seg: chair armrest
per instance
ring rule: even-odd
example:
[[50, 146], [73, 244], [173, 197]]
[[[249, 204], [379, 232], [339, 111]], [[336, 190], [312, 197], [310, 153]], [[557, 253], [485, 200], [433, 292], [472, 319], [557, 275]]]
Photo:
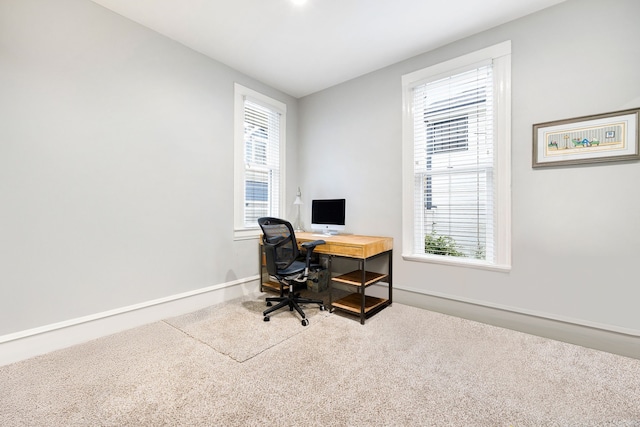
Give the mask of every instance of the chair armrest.
[[327, 243], [323, 240], [314, 240], [316, 241], [305, 242], [301, 244], [301, 247], [305, 249], [306, 251], [306, 261], [305, 276], [308, 275], [311, 259], [312, 254], [316, 246], [325, 244]]
[[312, 249], [313, 250], [316, 246], [324, 244], [326, 244], [327, 243], [323, 240], [314, 240], [316, 241], [305, 242], [301, 244], [302, 247], [308, 250], [308, 249]]

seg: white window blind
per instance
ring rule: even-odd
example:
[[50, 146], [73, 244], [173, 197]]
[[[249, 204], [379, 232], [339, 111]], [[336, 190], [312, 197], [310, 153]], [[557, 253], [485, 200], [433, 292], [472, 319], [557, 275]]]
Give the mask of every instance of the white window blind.
[[234, 240], [257, 239], [261, 232], [256, 219], [265, 216], [280, 217], [284, 210], [283, 203], [285, 191], [286, 118], [287, 104], [239, 84], [234, 83], [234, 175], [233, 179], [234, 195]]
[[281, 113], [274, 109], [249, 98], [245, 96], [244, 101], [244, 185], [244, 212], [243, 216], [244, 226], [248, 228], [257, 227], [257, 219], [264, 216], [279, 217], [280, 173], [280, 127]]
[[495, 209], [494, 202], [495, 185], [494, 178], [494, 112], [492, 63], [488, 62], [474, 67], [469, 70], [415, 85], [412, 89], [414, 160], [414, 246], [413, 253], [472, 258], [491, 262], [495, 261], [494, 234]]

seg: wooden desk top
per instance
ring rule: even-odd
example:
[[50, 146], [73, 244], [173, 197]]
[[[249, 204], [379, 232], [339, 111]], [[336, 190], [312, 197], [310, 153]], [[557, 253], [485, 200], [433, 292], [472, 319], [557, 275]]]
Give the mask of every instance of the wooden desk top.
[[324, 240], [327, 244], [316, 246], [314, 253], [326, 254], [338, 256], [365, 259], [393, 249], [393, 238], [389, 237], [383, 237], [342, 234], [331, 236], [322, 236], [309, 232], [296, 232], [296, 240], [300, 243], [317, 240]]

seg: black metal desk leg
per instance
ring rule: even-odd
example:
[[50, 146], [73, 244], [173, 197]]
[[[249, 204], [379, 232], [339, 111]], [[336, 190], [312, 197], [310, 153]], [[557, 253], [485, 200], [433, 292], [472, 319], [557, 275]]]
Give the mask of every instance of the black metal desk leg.
[[333, 255], [327, 255], [328, 258], [327, 263], [328, 272], [329, 290], [329, 312], [333, 314], [333, 306], [332, 304], [333, 300], [332, 296], [333, 292], [332, 287], [332, 263]]
[[366, 297], [365, 293], [366, 281], [366, 259], [362, 259], [362, 274], [360, 290], [361, 294], [360, 321], [361, 325], [365, 325], [365, 311]]
[[388, 254], [389, 259], [388, 270], [388, 293], [389, 305], [393, 304], [392, 303], [392, 295], [393, 291], [392, 280], [393, 275], [392, 272], [392, 264], [393, 252], [391, 249]]

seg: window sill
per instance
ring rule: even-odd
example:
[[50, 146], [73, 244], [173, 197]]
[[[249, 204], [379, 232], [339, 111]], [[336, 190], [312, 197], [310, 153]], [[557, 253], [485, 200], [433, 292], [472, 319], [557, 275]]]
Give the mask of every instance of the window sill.
[[402, 258], [407, 261], [421, 262], [455, 266], [503, 272], [511, 272], [511, 265], [497, 264], [492, 264], [484, 261], [466, 258], [433, 255], [411, 254], [403, 254]]
[[257, 228], [253, 229], [234, 229], [234, 240], [238, 241], [239, 240], [245, 240], [258, 239], [261, 233], [261, 230]]

